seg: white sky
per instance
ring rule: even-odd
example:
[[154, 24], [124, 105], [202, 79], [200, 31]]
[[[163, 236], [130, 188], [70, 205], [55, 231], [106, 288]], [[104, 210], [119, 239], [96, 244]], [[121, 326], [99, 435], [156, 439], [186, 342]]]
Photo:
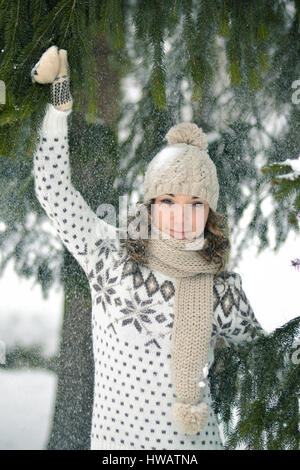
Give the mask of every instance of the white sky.
[[255, 257], [256, 249], [249, 249], [244, 253], [236, 271], [240, 273], [242, 277], [243, 288], [250, 302], [254, 312], [258, 320], [267, 331], [272, 331], [292, 319], [300, 315], [299, 299], [300, 285], [300, 272], [291, 266], [291, 260], [299, 256], [299, 236], [291, 234], [280, 250], [276, 254], [269, 249]]

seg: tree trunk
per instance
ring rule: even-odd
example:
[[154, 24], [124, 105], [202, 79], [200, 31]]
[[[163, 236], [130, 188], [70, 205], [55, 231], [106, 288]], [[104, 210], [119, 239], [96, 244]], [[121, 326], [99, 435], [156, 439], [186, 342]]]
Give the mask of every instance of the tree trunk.
[[92, 344], [91, 319], [91, 306], [88, 282], [85, 274], [69, 252], [64, 247], [64, 264], [63, 268], [64, 276], [64, 315], [58, 367], [58, 379], [55, 410], [52, 430], [47, 448], [51, 450], [84, 450], [90, 448], [90, 436], [93, 396], [94, 366]]

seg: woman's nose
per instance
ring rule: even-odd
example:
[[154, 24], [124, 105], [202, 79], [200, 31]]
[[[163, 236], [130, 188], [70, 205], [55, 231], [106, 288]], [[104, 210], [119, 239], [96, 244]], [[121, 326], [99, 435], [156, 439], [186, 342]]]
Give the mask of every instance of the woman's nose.
[[192, 219], [192, 207], [189, 208], [187, 204], [180, 204], [182, 205], [178, 205], [178, 206], [174, 213], [173, 212], [174, 219], [178, 224], [182, 224], [185, 222], [187, 222]]
[[192, 208], [191, 204], [183, 203], [178, 206], [177, 217], [181, 217], [181, 218], [183, 221], [186, 216], [186, 218], [191, 217], [192, 213]]

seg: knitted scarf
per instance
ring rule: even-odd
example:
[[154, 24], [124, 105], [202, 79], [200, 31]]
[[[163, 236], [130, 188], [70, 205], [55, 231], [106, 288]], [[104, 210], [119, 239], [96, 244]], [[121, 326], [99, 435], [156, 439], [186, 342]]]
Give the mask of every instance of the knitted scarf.
[[205, 377], [204, 370], [207, 363], [212, 331], [213, 299], [213, 275], [217, 269], [217, 265], [206, 261], [195, 251], [196, 241], [193, 241], [194, 248], [186, 248], [192, 240], [172, 238], [169, 234], [168, 238], [162, 238], [162, 231], [157, 227], [152, 227], [152, 232], [157, 238], [150, 237], [146, 251], [148, 265], [153, 268], [165, 274], [175, 278], [174, 315], [174, 322], [172, 330], [172, 367], [173, 383], [179, 402], [173, 404], [173, 417], [182, 432], [186, 434], [195, 434], [206, 426], [208, 415], [207, 403], [201, 402]]

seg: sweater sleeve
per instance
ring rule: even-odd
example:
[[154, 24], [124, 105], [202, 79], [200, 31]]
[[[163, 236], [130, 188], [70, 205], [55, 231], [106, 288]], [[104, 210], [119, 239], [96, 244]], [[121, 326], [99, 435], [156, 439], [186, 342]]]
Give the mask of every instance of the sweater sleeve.
[[248, 299], [243, 289], [241, 276], [237, 273], [232, 272], [228, 278], [228, 286], [224, 293], [220, 298], [220, 305], [215, 323], [216, 335], [224, 338], [227, 344], [241, 344], [241, 343], [253, 341], [258, 336], [250, 329], [253, 328], [260, 334], [267, 336], [268, 334], [262, 327], [255, 315]]
[[53, 223], [55, 229], [63, 244], [72, 254], [83, 269], [88, 274], [90, 258], [99, 247], [104, 239], [109, 240], [118, 247], [117, 228], [99, 218], [86, 203], [79, 191], [74, 188], [71, 181], [69, 158], [68, 129], [67, 117], [71, 113], [72, 109], [65, 111], [57, 110], [52, 104], [48, 103], [39, 134], [39, 141], [34, 157], [33, 169], [36, 195], [46, 213]]

